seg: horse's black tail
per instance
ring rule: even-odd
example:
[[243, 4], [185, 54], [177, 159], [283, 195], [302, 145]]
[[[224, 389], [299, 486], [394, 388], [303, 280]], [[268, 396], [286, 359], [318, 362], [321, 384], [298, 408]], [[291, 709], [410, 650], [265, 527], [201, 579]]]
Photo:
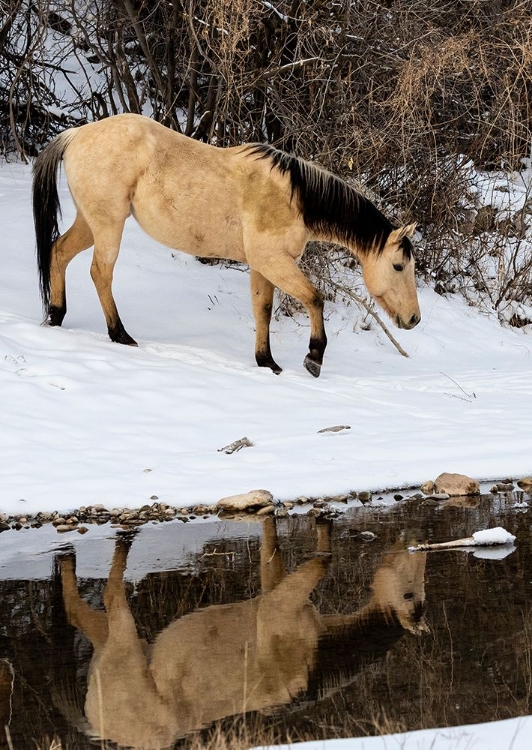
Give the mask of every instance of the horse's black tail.
[[58, 220], [61, 216], [61, 212], [57, 184], [57, 175], [59, 164], [73, 135], [71, 130], [63, 133], [52, 140], [36, 158], [33, 168], [33, 210], [37, 250], [37, 257], [41, 295], [45, 312], [48, 311], [50, 296], [50, 267], [52, 246], [59, 236]]

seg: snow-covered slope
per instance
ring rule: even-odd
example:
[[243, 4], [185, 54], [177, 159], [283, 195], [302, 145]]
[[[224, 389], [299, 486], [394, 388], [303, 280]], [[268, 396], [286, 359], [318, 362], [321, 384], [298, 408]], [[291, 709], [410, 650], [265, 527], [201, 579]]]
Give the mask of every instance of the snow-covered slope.
[[[273, 322], [272, 350], [284, 371], [279, 377], [256, 367], [253, 354], [255, 334], [246, 272], [202, 265], [192, 258], [157, 245], [129, 220], [115, 274], [115, 295], [125, 327], [139, 342], [138, 349], [113, 344], [107, 338], [103, 317], [89, 274], [90, 251], [75, 259], [68, 270], [67, 289], [69, 309], [63, 329], [40, 327], [42, 315], [38, 291], [30, 200], [30, 168], [8, 163], [0, 167], [0, 231], [2, 254], [0, 281], [0, 453], [2, 484], [1, 511], [14, 513], [71, 508], [97, 502], [126, 507], [142, 506], [153, 495], [174, 506], [214, 502], [222, 496], [260, 487], [268, 489], [279, 499], [417, 484], [444, 471], [464, 472], [481, 479], [532, 473], [532, 339], [522, 331], [501, 328], [496, 319], [467, 306], [460, 298], [447, 299], [426, 288], [419, 289], [423, 320], [414, 331], [393, 331], [411, 357], [403, 359], [378, 328], [364, 332], [358, 308], [339, 303], [326, 307], [329, 344], [321, 377], [315, 381], [302, 366], [310, 335], [306, 316]], [[217, 449], [246, 435], [255, 445], [228, 456]], [[74, 214], [67, 190], [62, 189], [65, 224]], [[351, 430], [317, 434], [320, 429], [340, 424], [350, 425]]]

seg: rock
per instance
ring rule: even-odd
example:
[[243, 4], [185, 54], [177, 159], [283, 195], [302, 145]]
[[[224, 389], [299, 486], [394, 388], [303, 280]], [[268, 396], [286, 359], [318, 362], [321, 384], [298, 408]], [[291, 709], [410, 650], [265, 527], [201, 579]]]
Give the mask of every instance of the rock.
[[[281, 518], [286, 517], [290, 514], [288, 514], [288, 510], [284, 508], [276, 508], [278, 509], [274, 509], [275, 515], [275, 516]], [[264, 508], [260, 510], [264, 510], [268, 509], [269, 511], [269, 508]]]
[[424, 494], [429, 495], [433, 493], [434, 489], [434, 482], [431, 480], [429, 480], [423, 484], [420, 489]]
[[368, 491], [358, 492], [358, 498], [361, 503], [366, 503], [372, 500], [372, 493]]
[[268, 491], [259, 489], [244, 493], [223, 498], [216, 504], [219, 510], [240, 512], [265, 507], [269, 505], [273, 505], [273, 495]]
[[75, 530], [76, 528], [75, 526], [67, 524], [61, 524], [56, 526], [56, 531], [62, 533], [69, 532]]
[[515, 489], [513, 483], [498, 483], [491, 487], [490, 492], [493, 493], [502, 493], [511, 492]]
[[459, 496], [476, 495], [480, 493], [480, 487], [478, 481], [462, 474], [454, 473], [443, 473], [438, 476], [434, 482], [434, 489], [436, 494], [444, 493], [450, 496]]
[[365, 542], [369, 542], [373, 541], [376, 537], [376, 534], [370, 531], [362, 531], [364, 532], [360, 532], [358, 536], [361, 540]]
[[8, 530], [12, 529], [11, 528], [11, 526], [7, 523], [3, 521], [0, 521], [0, 532]]
[[62, 517], [57, 517], [53, 519], [52, 524], [57, 527], [57, 526], [66, 524], [66, 519]]
[[394, 494], [393, 498], [394, 498], [395, 501], [401, 501], [403, 499], [403, 495], [399, 494]]
[[318, 433], [326, 433], [330, 432], [334, 433], [342, 431], [351, 429], [352, 428], [348, 425], [337, 425], [329, 427], [318, 430]]
[[274, 505], [272, 504], [273, 505], [266, 506], [259, 509], [256, 514], [258, 516], [262, 516], [274, 513], [275, 509]]
[[87, 527], [83, 526], [79, 527], [76, 528], [78, 529], [76, 529], [79, 534], [83, 534], [87, 533], [89, 529]]
[[532, 476], [527, 476], [517, 481], [517, 485], [522, 489], [527, 491], [532, 489]]
[[437, 501], [435, 502], [447, 500], [450, 498], [450, 495], [446, 493], [432, 493], [434, 494], [427, 495], [425, 499], [426, 501], [428, 500]]

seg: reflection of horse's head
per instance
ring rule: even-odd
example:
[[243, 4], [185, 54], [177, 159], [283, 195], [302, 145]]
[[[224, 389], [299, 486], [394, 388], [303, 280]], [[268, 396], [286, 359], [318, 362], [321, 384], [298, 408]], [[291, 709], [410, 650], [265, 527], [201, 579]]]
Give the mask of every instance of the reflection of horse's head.
[[427, 631], [428, 627], [424, 621], [423, 614], [425, 595], [424, 577], [426, 560], [426, 553], [421, 553], [412, 554], [403, 548], [388, 553], [381, 562], [374, 576], [372, 587], [371, 605], [382, 612], [389, 619], [395, 617], [403, 628], [415, 634]]

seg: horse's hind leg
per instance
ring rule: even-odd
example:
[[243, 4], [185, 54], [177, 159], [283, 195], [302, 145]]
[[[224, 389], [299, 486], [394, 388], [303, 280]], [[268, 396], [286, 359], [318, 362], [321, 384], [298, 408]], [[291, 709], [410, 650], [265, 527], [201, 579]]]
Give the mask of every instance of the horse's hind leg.
[[108, 618], [105, 612], [94, 610], [79, 595], [75, 570], [75, 559], [73, 555], [68, 555], [60, 559], [61, 580], [63, 600], [67, 617], [70, 624], [82, 632], [91, 642], [96, 649], [101, 649], [107, 641], [108, 635]]
[[115, 342], [133, 346], [137, 346], [136, 342], [126, 331], [119, 316], [112, 292], [112, 283], [114, 267], [118, 256], [125, 218], [110, 228], [94, 230], [95, 240], [94, 254], [91, 269], [91, 276], [96, 288], [105, 317], [110, 339]]
[[256, 326], [256, 338], [255, 353], [256, 361], [259, 367], [269, 367], [274, 373], [279, 374], [282, 370], [273, 359], [270, 347], [270, 323], [272, 311], [274, 288], [273, 284], [260, 273], [252, 268], [250, 273], [252, 302]]
[[261, 588], [262, 594], [266, 594], [272, 591], [280, 584], [285, 577], [286, 573], [278, 543], [278, 541], [275, 518], [268, 517], [263, 520], [263, 535], [260, 553], [260, 562]]
[[65, 283], [66, 269], [71, 260], [79, 253], [89, 248], [93, 243], [93, 236], [87, 222], [79, 211], [73, 224], [54, 244], [51, 252], [50, 271], [50, 302], [45, 323], [51, 326], [61, 326], [67, 310], [66, 301]]

